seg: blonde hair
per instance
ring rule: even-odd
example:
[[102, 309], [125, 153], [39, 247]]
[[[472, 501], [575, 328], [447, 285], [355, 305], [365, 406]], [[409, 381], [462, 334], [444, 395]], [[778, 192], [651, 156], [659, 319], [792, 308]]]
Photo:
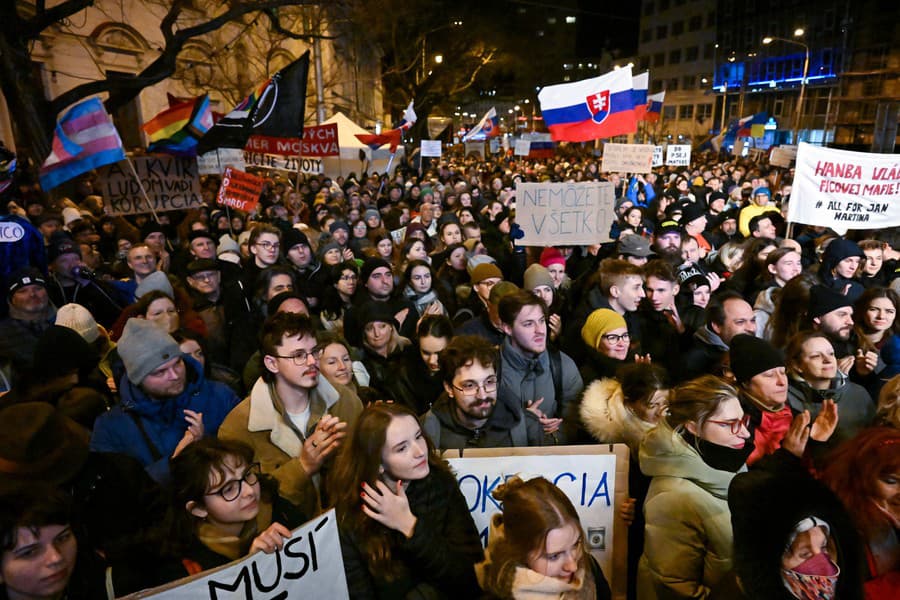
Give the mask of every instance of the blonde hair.
[[896, 375], [885, 383], [880, 392], [878, 399], [876, 418], [876, 422], [889, 426], [900, 429], [900, 375]]

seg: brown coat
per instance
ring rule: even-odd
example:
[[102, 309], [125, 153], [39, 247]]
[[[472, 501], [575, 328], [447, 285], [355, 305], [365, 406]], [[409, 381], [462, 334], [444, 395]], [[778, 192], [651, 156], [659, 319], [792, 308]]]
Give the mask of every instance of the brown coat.
[[306, 432], [299, 432], [286, 415], [272, 383], [266, 383], [261, 377], [254, 385], [249, 396], [234, 408], [225, 419], [218, 432], [219, 438], [243, 441], [254, 449], [256, 460], [260, 463], [262, 472], [275, 478], [279, 484], [279, 494], [306, 513], [312, 515], [319, 511], [316, 476], [310, 477], [302, 468], [299, 458], [302, 445], [308, 435], [312, 433], [323, 415], [330, 414], [348, 423], [352, 427], [363, 408], [361, 401], [353, 391], [344, 386], [330, 384], [324, 377], [320, 377], [318, 386], [310, 391], [310, 416]]

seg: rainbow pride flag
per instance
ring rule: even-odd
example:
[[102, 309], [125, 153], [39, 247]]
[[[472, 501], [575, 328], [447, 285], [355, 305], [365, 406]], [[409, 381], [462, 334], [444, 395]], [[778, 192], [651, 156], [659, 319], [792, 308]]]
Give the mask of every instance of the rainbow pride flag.
[[213, 126], [213, 117], [208, 94], [187, 101], [181, 102], [170, 96], [170, 107], [153, 118], [141, 127], [151, 140], [147, 149], [151, 152], [160, 152], [183, 156], [195, 156], [198, 140]]

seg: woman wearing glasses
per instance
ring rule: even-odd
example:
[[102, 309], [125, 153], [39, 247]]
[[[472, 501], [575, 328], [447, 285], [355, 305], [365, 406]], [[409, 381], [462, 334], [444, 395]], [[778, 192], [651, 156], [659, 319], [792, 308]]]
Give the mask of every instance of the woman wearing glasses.
[[411, 410], [398, 404], [376, 403], [364, 410], [340, 450], [327, 482], [328, 495], [336, 507], [344, 565], [350, 596], [355, 599], [444, 598], [477, 598], [479, 593], [473, 566], [484, 557], [479, 537], [455, 478], [446, 463], [442, 461]]
[[272, 553], [282, 548], [284, 539], [290, 538], [290, 531], [313, 515], [304, 515], [293, 505], [281, 499], [274, 479], [261, 475], [259, 464], [254, 462], [253, 449], [241, 442], [206, 437], [192, 444], [171, 461], [171, 489], [172, 501], [164, 530], [168, 534], [163, 543], [165, 554], [175, 560], [161, 570], [168, 581], [217, 567], [258, 551]]
[[652, 479], [644, 505], [645, 543], [638, 574], [638, 598], [704, 598], [732, 567], [732, 537], [731, 520], [727, 500], [729, 484], [737, 472], [746, 470], [745, 463], [753, 447], [748, 426], [750, 417], [743, 412], [736, 388], [717, 377], [706, 375], [677, 386], [670, 395], [668, 413], [642, 440], [639, 453], [641, 470]]
[[617, 370], [624, 364], [629, 350], [630, 338], [626, 323], [622, 316], [610, 309], [601, 308], [593, 311], [586, 320], [581, 330], [582, 339], [587, 348], [584, 361], [580, 367], [581, 377], [587, 386], [593, 381], [605, 378], [614, 378]]

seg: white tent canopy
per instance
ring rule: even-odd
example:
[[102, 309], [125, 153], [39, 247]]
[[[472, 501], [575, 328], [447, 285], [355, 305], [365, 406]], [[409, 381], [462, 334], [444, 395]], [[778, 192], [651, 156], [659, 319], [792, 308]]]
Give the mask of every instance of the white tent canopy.
[[[338, 124], [338, 140], [340, 148], [340, 157], [327, 157], [323, 159], [323, 167], [325, 175], [333, 177], [340, 175], [346, 175], [352, 171], [359, 175], [362, 166], [359, 157], [359, 151], [362, 150], [369, 159], [368, 172], [384, 173], [390, 158], [390, 151], [387, 145], [374, 151], [356, 137], [357, 134], [368, 134], [373, 133], [356, 124], [341, 112], [337, 112], [322, 124]], [[391, 169], [395, 169], [398, 163], [404, 154], [404, 148], [400, 146]]]

